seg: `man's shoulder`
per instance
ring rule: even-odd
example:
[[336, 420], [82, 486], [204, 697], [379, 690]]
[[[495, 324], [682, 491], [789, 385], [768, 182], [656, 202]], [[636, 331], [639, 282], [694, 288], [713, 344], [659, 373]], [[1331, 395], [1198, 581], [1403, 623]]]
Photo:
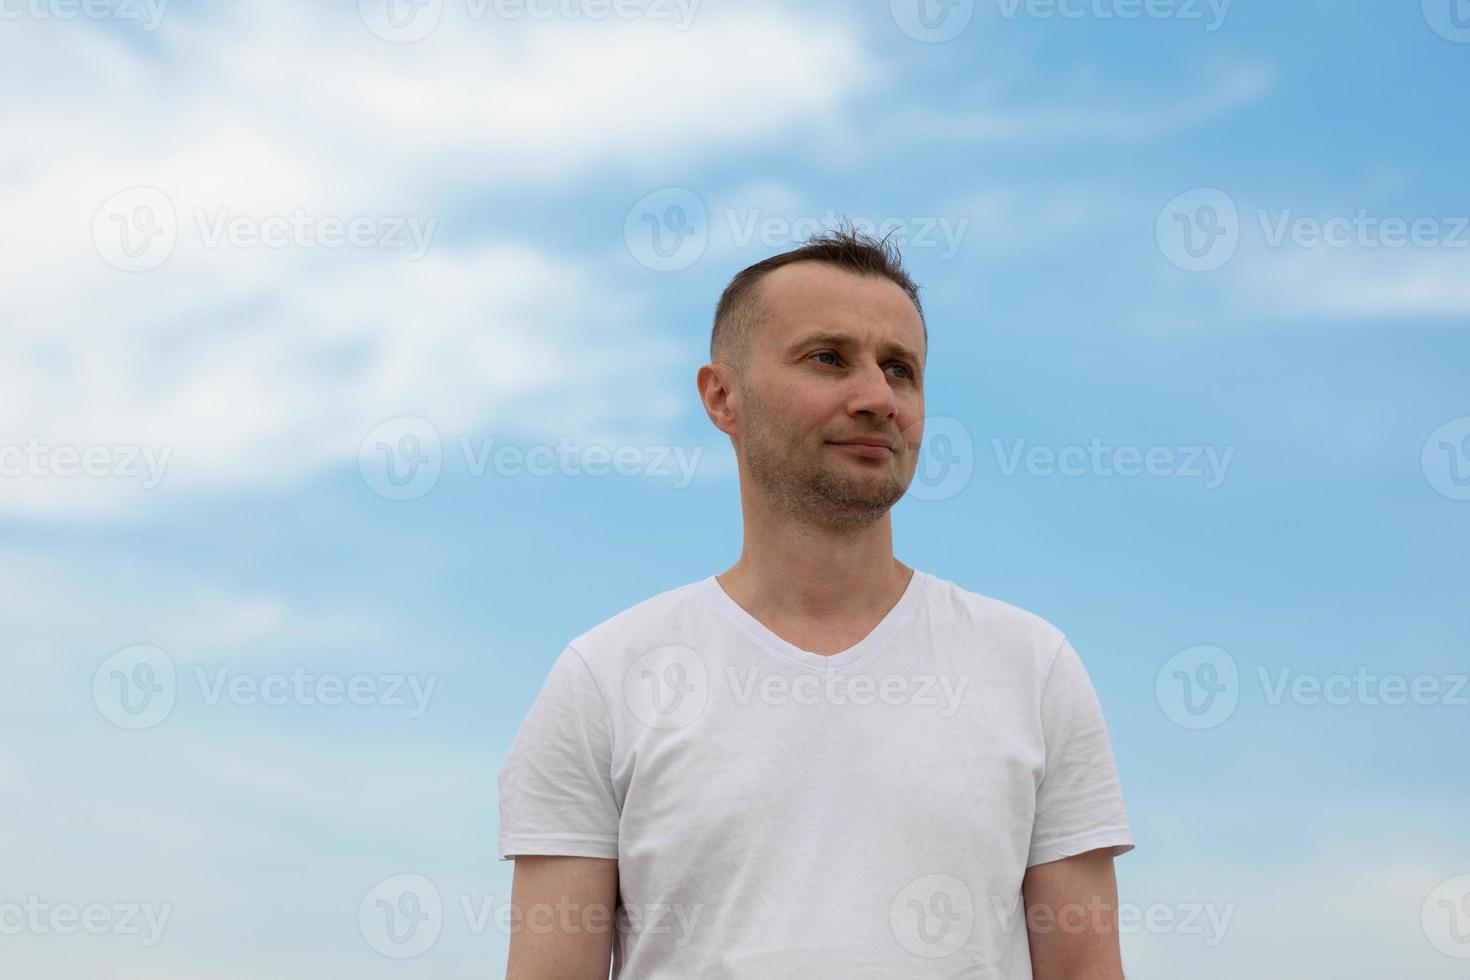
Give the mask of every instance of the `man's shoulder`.
[[1043, 616], [1015, 604], [984, 593], [969, 590], [951, 581], [935, 576], [930, 589], [930, 601], [936, 615], [951, 618], [959, 632], [972, 631], [987, 637], [1034, 644], [1048, 652], [1055, 651], [1064, 636], [1064, 632]]
[[680, 637], [688, 637], [692, 619], [696, 615], [700, 591], [706, 583], [702, 580], [680, 585], [657, 593], [612, 615], [573, 638], [569, 643], [588, 658], [604, 659], [633, 649], [645, 650], [681, 642]]

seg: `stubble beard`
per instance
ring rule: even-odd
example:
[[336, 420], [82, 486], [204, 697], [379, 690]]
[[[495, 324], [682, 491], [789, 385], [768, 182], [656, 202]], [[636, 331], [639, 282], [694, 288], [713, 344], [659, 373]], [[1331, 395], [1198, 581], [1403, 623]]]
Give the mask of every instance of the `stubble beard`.
[[835, 460], [828, 463], [826, 443], [812, 449], [800, 445], [761, 402], [758, 396], [747, 390], [745, 401], [747, 409], [742, 449], [752, 480], [782, 514], [828, 530], [861, 530], [880, 520], [904, 494], [914, 473], [900, 474], [885, 466], [886, 475], [881, 481], [845, 471], [850, 468]]

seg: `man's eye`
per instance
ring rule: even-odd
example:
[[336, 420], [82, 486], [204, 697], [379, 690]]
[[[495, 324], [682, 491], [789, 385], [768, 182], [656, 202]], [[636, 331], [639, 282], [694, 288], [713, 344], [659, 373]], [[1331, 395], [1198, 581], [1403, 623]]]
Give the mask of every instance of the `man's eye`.
[[912, 378], [912, 374], [907, 366], [900, 363], [898, 363], [891, 366], [898, 368], [904, 372], [903, 377], [906, 379]]
[[835, 359], [836, 356], [834, 352], [828, 351], [814, 353], [813, 357], [831, 357]]

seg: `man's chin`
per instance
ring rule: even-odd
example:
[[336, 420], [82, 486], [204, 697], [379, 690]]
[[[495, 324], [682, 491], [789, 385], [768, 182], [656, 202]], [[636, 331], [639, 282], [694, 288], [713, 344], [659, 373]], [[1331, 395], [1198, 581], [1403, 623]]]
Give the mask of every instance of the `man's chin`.
[[840, 474], [825, 470], [818, 488], [830, 499], [840, 499], [858, 509], [888, 508], [897, 502], [908, 489], [907, 485], [894, 484], [889, 473], [876, 470], [866, 477], [854, 479], [850, 470]]

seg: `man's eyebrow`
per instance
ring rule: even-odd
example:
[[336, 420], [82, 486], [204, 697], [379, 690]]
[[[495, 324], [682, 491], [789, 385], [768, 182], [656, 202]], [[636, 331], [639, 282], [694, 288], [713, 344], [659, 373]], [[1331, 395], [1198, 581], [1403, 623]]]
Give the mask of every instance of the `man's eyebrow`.
[[[856, 339], [851, 335], [840, 332], [825, 331], [803, 335], [788, 345], [787, 352], [794, 352], [800, 348], [818, 343], [829, 344], [840, 347], [852, 345]], [[919, 355], [902, 344], [892, 341], [886, 341], [883, 345], [884, 352], [901, 356], [917, 364], [921, 362]]]

